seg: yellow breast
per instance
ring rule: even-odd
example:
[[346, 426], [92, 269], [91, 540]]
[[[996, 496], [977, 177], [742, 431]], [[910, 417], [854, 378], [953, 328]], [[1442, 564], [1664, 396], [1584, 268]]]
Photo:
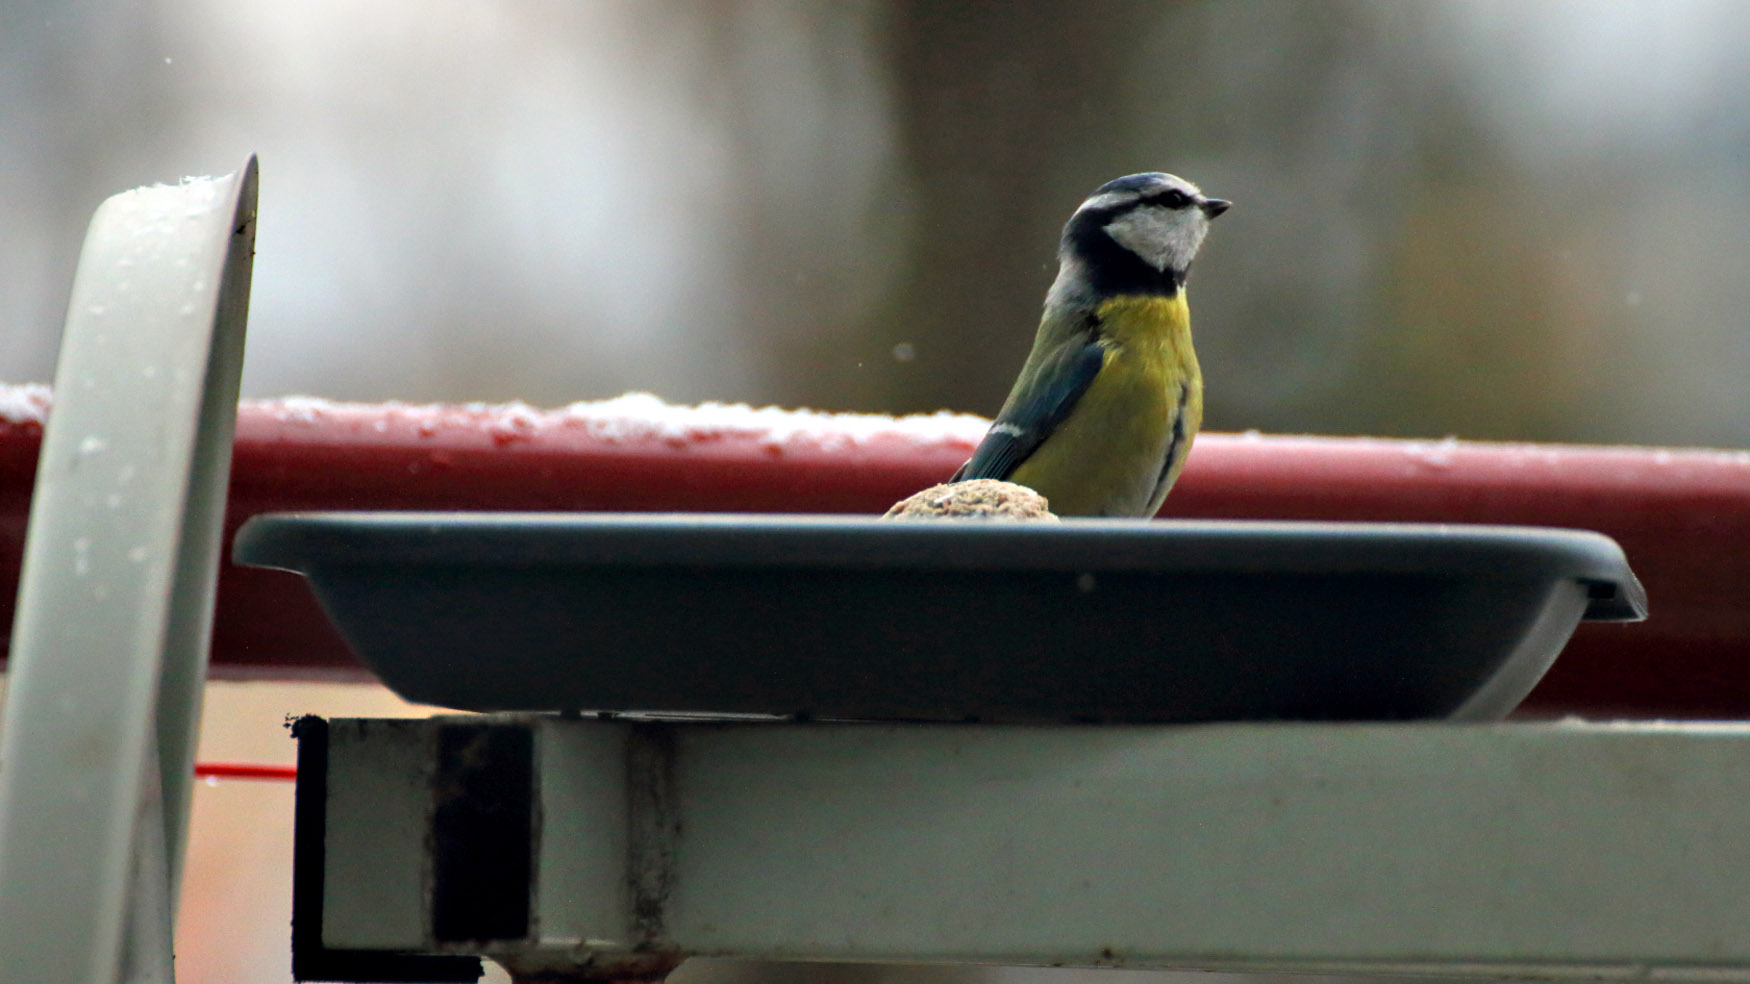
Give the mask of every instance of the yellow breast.
[[1065, 422], [1011, 475], [1013, 481], [1035, 489], [1048, 498], [1053, 512], [1063, 516], [1153, 516], [1179, 473], [1202, 419], [1202, 381], [1191, 338], [1184, 290], [1171, 297], [1119, 296], [1102, 303], [1096, 311], [1106, 350], [1102, 368]]

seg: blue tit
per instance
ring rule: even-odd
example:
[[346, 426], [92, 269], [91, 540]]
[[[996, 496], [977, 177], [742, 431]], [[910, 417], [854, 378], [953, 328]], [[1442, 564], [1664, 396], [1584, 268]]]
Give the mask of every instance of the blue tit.
[[1060, 270], [1048, 293], [1034, 345], [1002, 409], [979, 446], [950, 481], [990, 478], [1015, 482], [1045, 495], [1053, 512], [1062, 516], [1151, 517], [1157, 512], [1179, 474], [1202, 418], [1202, 378], [1192, 344], [1185, 285], [1188, 270], [1213, 219], [1228, 209], [1230, 202], [1205, 196], [1192, 184], [1168, 173], [1143, 173], [1116, 179], [1098, 188], [1074, 213], [1064, 227], [1059, 248]]

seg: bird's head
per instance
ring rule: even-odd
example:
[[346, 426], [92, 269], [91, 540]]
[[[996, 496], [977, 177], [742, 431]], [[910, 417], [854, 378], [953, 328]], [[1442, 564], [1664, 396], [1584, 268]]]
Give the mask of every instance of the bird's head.
[[1205, 196], [1196, 186], [1174, 175], [1152, 172], [1121, 177], [1103, 185], [1081, 204], [1064, 227], [1059, 253], [1063, 266], [1054, 294], [1072, 291], [1098, 297], [1121, 293], [1173, 293], [1183, 285], [1187, 271], [1207, 232], [1211, 220], [1231, 207], [1229, 202]]

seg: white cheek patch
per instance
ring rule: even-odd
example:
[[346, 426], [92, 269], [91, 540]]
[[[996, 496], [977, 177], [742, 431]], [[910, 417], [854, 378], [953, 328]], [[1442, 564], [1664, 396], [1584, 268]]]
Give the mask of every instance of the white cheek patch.
[[1168, 269], [1185, 270], [1194, 256], [1206, 230], [1206, 221], [1197, 208], [1173, 209], [1161, 206], [1144, 206], [1126, 213], [1105, 226], [1104, 230], [1113, 240], [1132, 252], [1153, 268], [1163, 272]]

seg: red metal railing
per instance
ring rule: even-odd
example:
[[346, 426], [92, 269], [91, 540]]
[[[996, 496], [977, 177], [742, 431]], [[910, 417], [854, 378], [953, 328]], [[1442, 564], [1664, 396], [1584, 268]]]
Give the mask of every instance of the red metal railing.
[[[1527, 704], [1527, 712], [1750, 718], [1750, 452], [1208, 434], [1200, 438], [1163, 515], [1191, 518], [1270, 518], [1525, 524], [1597, 529], [1619, 540], [1648, 590], [1653, 618], [1638, 625], [1585, 625]], [[258, 512], [300, 509], [397, 509], [828, 512], [873, 513], [953, 472], [982, 433], [981, 422], [966, 417], [884, 418], [660, 406], [650, 399], [629, 399], [544, 413], [524, 407], [420, 407], [289, 401], [244, 404], [239, 414], [227, 531]], [[297, 576], [225, 565], [214, 634], [214, 673], [284, 677], [362, 673]], [[0, 617], [9, 622], [41, 422], [0, 415]]]

